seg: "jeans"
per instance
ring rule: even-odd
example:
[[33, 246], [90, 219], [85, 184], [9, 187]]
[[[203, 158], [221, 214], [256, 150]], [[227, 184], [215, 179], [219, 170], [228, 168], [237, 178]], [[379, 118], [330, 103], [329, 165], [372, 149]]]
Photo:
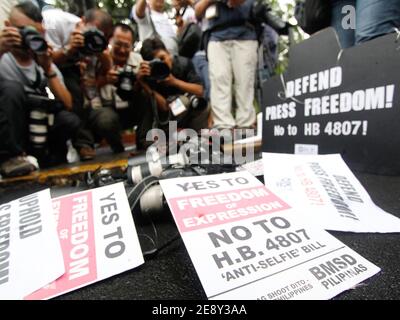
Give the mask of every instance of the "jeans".
[[[337, 33], [341, 44], [343, 48], [347, 48], [364, 42], [386, 34], [394, 32], [394, 27], [400, 27], [400, 0], [332, 0], [332, 19], [331, 26], [334, 27]], [[347, 5], [350, 5], [356, 8], [356, 30], [348, 29], [343, 29], [342, 22], [348, 13], [342, 13], [342, 8]]]
[[205, 51], [198, 51], [192, 59], [192, 62], [194, 66], [197, 73], [201, 79], [204, 87], [204, 97], [208, 102], [210, 99], [210, 87], [209, 70], [209, 66], [206, 55]]

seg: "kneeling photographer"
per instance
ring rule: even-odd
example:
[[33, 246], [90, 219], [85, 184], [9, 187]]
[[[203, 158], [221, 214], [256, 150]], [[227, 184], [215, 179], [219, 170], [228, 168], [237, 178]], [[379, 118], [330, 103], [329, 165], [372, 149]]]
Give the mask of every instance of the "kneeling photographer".
[[168, 125], [169, 121], [177, 121], [178, 128], [189, 128], [197, 131], [208, 127], [208, 123], [209, 109], [206, 101], [203, 97], [204, 89], [191, 61], [184, 57], [176, 56], [172, 56], [165, 47], [161, 40], [155, 38], [145, 40], [142, 45], [141, 54], [144, 60], [140, 67], [140, 74], [144, 75], [138, 79], [143, 88], [145, 93], [151, 100], [152, 109], [146, 112], [152, 116], [153, 126], [164, 130], [168, 129]]
[[25, 156], [29, 154], [37, 158], [41, 166], [53, 165], [66, 161], [67, 148], [66, 141], [73, 138], [80, 124], [79, 118], [67, 109], [72, 111], [72, 96], [65, 86], [60, 72], [52, 62], [52, 49], [44, 39], [43, 19], [39, 9], [30, 2], [24, 2], [15, 6], [12, 10], [3, 30], [0, 35], [0, 137], [0, 170], [2, 175], [7, 176], [23, 175], [33, 171], [36, 166]]
[[[134, 32], [130, 26], [122, 23], [117, 23], [114, 27], [113, 35], [110, 41], [110, 51], [113, 62], [113, 66], [106, 75], [98, 78], [97, 85], [100, 89], [100, 93], [103, 107], [108, 107], [114, 115], [119, 117], [119, 125], [120, 129], [130, 129], [136, 126], [141, 127], [143, 112], [143, 108], [146, 103], [145, 99], [136, 80], [137, 80], [140, 64], [143, 60], [140, 54], [133, 52], [134, 38]], [[118, 130], [115, 139], [121, 140], [120, 133]]]
[[81, 18], [59, 9], [51, 9], [43, 12], [45, 25], [49, 27], [46, 38], [54, 48], [53, 58], [55, 62], [60, 68], [68, 88], [73, 95], [74, 111], [81, 119], [84, 127], [79, 131], [76, 144], [82, 161], [94, 158], [95, 154], [95, 142], [105, 138], [115, 153], [124, 151], [122, 144], [114, 139], [118, 131], [118, 118], [107, 108], [102, 108], [98, 86], [96, 86], [99, 77], [106, 75], [112, 66], [111, 58], [107, 49], [109, 40], [113, 31], [113, 20], [108, 12], [98, 9], [91, 9], [85, 12], [85, 15]]

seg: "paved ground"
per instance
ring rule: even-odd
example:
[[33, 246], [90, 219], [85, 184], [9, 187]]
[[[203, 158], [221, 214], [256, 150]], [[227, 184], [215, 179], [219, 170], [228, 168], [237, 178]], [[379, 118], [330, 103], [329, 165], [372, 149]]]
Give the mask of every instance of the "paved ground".
[[[179, 237], [152, 258], [146, 258], [145, 264], [138, 268], [94, 284], [62, 296], [56, 299], [78, 299], [97, 300], [101, 299], [136, 300], [168, 299], [175, 300], [207, 299], [182, 241]], [[382, 272], [355, 289], [345, 292], [334, 299], [342, 300], [360, 299], [365, 300], [400, 300], [400, 234], [363, 234], [332, 232], [333, 235], [367, 259], [381, 268]], [[356, 174], [377, 205], [400, 218], [400, 177], [386, 177], [367, 174]], [[28, 184], [16, 185], [8, 187], [0, 186], [0, 204], [44, 188], [35, 182]], [[177, 237], [177, 230], [168, 211], [161, 216], [154, 218], [156, 223], [161, 243], [165, 243]], [[75, 192], [74, 188], [65, 188], [52, 190], [53, 194], [58, 194], [66, 192]], [[145, 227], [138, 225], [139, 233]]]

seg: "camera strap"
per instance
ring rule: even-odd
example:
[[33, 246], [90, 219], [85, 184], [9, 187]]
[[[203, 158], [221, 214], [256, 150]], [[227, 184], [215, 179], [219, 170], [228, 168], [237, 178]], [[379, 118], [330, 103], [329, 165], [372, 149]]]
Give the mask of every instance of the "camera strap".
[[153, 92], [150, 98], [151, 107], [153, 112], [153, 128], [157, 128], [168, 125], [168, 124], [170, 120], [170, 111], [167, 118], [167, 120], [163, 121], [161, 121], [159, 116], [156, 99], [154, 94]]
[[156, 38], [162, 39], [161, 38], [161, 36], [157, 31], [155, 27], [154, 21], [153, 21], [151, 13], [152, 13], [152, 11], [150, 7], [151, 6], [148, 6], [149, 12], [149, 16], [150, 24], [153, 30], [154, 35], [152, 35]]

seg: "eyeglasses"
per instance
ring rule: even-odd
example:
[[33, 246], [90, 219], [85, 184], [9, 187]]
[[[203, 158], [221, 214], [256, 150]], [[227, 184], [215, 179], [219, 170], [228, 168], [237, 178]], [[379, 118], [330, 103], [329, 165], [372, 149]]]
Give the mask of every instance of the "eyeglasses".
[[130, 44], [117, 41], [114, 41], [112, 44], [114, 47], [127, 49], [129, 50], [133, 49], [133, 45], [130, 45]]

